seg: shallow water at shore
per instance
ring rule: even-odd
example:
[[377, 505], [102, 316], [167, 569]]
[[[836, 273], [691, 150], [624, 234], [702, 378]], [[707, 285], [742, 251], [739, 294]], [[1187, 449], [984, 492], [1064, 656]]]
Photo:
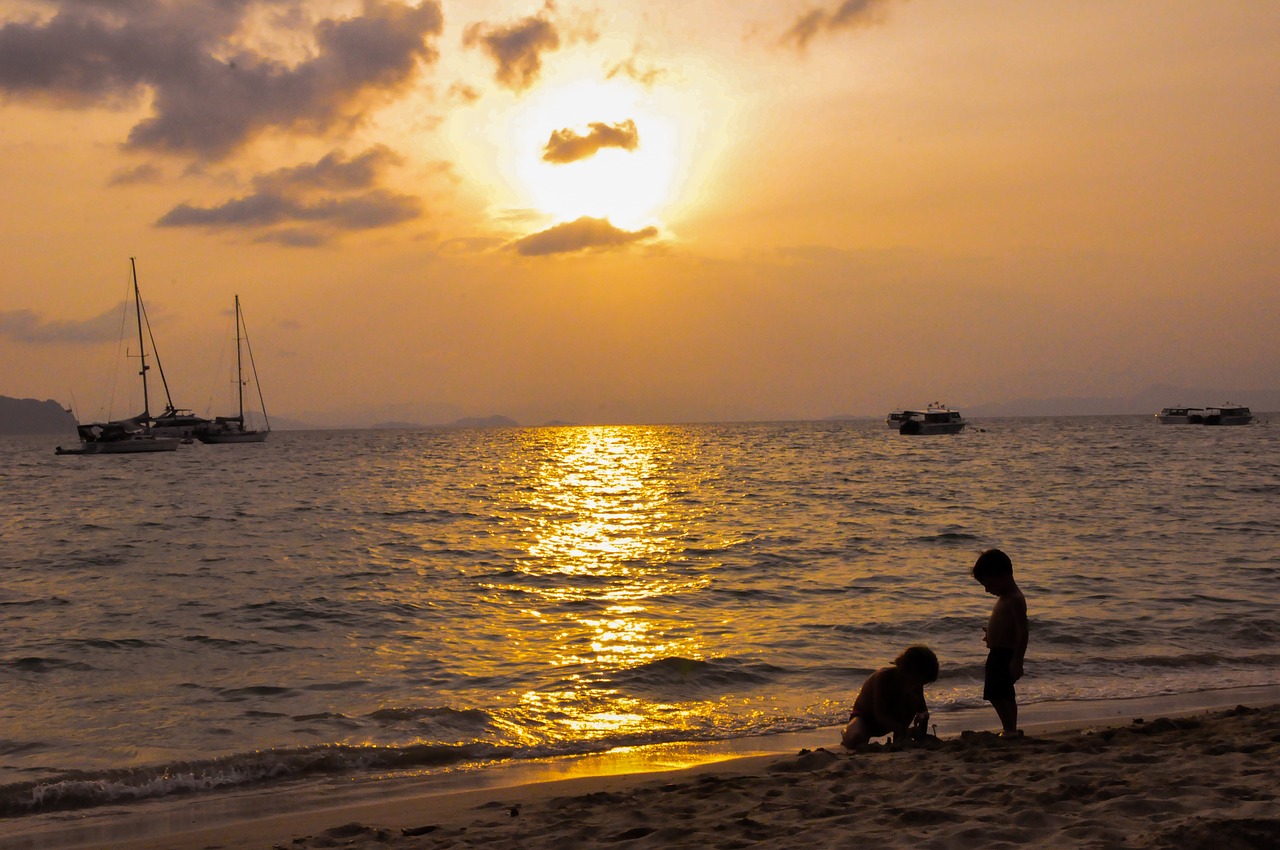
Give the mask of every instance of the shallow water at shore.
[[1276, 682], [1280, 618], [1274, 613], [1280, 438], [1271, 426], [1222, 429], [1158, 427], [1147, 417], [990, 420], [957, 437], [906, 438], [874, 422], [470, 431], [276, 433], [262, 446], [186, 447], [174, 456], [54, 457], [48, 440], [0, 440], [0, 465], [9, 499], [0, 511], [8, 570], [1, 596], [0, 799], [8, 814], [252, 783], [427, 771], [655, 743], [751, 738], [828, 727], [842, 720], [860, 679], [911, 641], [930, 643], [945, 670], [929, 694], [936, 718], [980, 705], [981, 628], [991, 602], [966, 573], [978, 551], [996, 544], [1010, 552], [1032, 609], [1032, 650], [1020, 697], [1028, 704], [1202, 692]]

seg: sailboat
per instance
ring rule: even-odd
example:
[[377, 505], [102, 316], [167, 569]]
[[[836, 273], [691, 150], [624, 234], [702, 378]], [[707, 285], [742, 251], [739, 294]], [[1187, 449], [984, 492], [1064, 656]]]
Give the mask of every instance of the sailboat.
[[[238, 411], [235, 416], [218, 416], [197, 430], [195, 436], [202, 442], [212, 444], [265, 442], [270, 431], [252, 352], [242, 314], [238, 294], [235, 299], [235, 315]], [[246, 348], [248, 352], [254, 386], [257, 390], [265, 428], [260, 429], [246, 428], [244, 410], [244, 388], [246, 383], [243, 373], [243, 352]]]
[[[131, 265], [141, 364], [139, 374], [142, 380], [143, 400], [143, 413], [128, 419], [78, 425], [77, 430], [81, 443], [78, 447], [69, 448], [57, 447], [56, 454], [114, 454], [175, 451], [182, 439], [157, 434], [153, 427], [155, 421], [150, 414], [147, 375], [149, 369], [143, 326], [145, 313], [137, 279], [135, 258], [131, 258]], [[151, 346], [154, 354], [154, 339]]]

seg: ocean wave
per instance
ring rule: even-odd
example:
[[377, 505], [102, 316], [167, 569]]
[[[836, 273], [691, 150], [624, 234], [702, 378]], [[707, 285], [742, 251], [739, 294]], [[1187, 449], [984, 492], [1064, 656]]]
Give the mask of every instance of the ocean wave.
[[[397, 746], [328, 744], [305, 747], [261, 750], [211, 759], [126, 769], [94, 771], [68, 771], [39, 780], [0, 785], [0, 818], [85, 809], [98, 806], [328, 777], [349, 777], [367, 774], [445, 770], [461, 765], [581, 755], [618, 748], [675, 742], [700, 742], [803, 731], [834, 724], [841, 719], [842, 710], [805, 717], [763, 716], [715, 727], [687, 730], [662, 729], [620, 734], [596, 739], [549, 741], [530, 746], [515, 746], [482, 741], [455, 744], [421, 743]], [[445, 714], [468, 715], [445, 709]], [[679, 665], [656, 662], [659, 667]]]
[[968, 543], [973, 541], [977, 541], [982, 539], [979, 535], [962, 531], [944, 531], [935, 534], [918, 536], [915, 539], [920, 542], [928, 543], [951, 544], [963, 542]]
[[1280, 638], [1280, 617], [1270, 616], [1250, 617], [1244, 616], [1217, 617], [1175, 628], [1172, 634], [1192, 638], [1202, 638], [1207, 634], [1213, 634], [1217, 640], [1221, 640], [1235, 647], [1270, 647], [1275, 645]]
[[942, 616], [933, 618], [911, 618], [895, 621], [865, 621], [860, 623], [814, 624], [804, 627], [813, 630], [830, 630], [842, 635], [864, 637], [906, 636], [924, 634], [932, 634], [937, 635], [978, 633], [985, 621], [985, 617]]
[[782, 669], [763, 662], [724, 658], [705, 660], [671, 656], [611, 674], [609, 681], [618, 688], [651, 691], [677, 687], [683, 697], [703, 693], [727, 690], [744, 684], [758, 685], [774, 681], [783, 673]]
[[40, 598], [5, 600], [0, 600], [0, 608], [11, 607], [17, 608], [24, 607], [58, 606], [71, 604], [69, 600], [58, 596], [50, 596], [52, 597]]
[[257, 685], [241, 687], [216, 689], [215, 693], [224, 700], [236, 702], [267, 697], [277, 697], [293, 694], [295, 689], [283, 686]]
[[0, 739], [0, 755], [12, 755], [27, 754], [41, 751], [48, 746], [41, 741], [23, 741], [7, 739]]
[[134, 638], [121, 638], [117, 639], [103, 638], [86, 638], [84, 639], [65, 639], [56, 641], [57, 645], [73, 649], [114, 650], [131, 650], [149, 648], [159, 645], [150, 641]]
[[28, 656], [4, 661], [4, 665], [20, 672], [33, 673], [46, 673], [58, 670], [90, 671], [96, 668], [82, 662], [69, 661], [58, 658], [49, 658], [37, 656]]
[[14, 817], [39, 813], [79, 809], [112, 803], [159, 798], [168, 796], [325, 775], [342, 775], [359, 771], [440, 767], [467, 761], [497, 758], [511, 753], [511, 749], [480, 743], [463, 745], [422, 744], [399, 747], [332, 745], [258, 751], [208, 760], [142, 768], [109, 770], [98, 773], [73, 771], [46, 780], [0, 785], [0, 817]]
[[475, 514], [467, 512], [456, 512], [445, 509], [415, 508], [375, 511], [370, 512], [371, 516], [387, 518], [410, 518], [423, 523], [451, 522], [455, 521], [482, 518]]
[[1274, 668], [1280, 665], [1280, 652], [1265, 652], [1253, 654], [1225, 654], [1220, 652], [1204, 651], [1172, 655], [1146, 655], [1114, 659], [1112, 663], [1139, 668], [1159, 668], [1186, 669], [1194, 667], [1245, 667]]
[[442, 737], [446, 733], [453, 735], [478, 736], [492, 729], [495, 718], [488, 712], [478, 709], [455, 709], [447, 707], [395, 707], [379, 709], [364, 715], [364, 719], [370, 720], [384, 726], [399, 726], [407, 724], [429, 737]]

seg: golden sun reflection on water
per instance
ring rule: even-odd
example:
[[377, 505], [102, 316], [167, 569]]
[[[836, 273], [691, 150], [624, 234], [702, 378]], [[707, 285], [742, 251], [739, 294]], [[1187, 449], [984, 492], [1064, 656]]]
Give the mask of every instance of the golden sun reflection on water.
[[537, 464], [523, 493], [527, 553], [517, 562], [517, 587], [537, 601], [525, 610], [527, 616], [553, 629], [554, 639], [538, 645], [542, 662], [566, 669], [566, 688], [523, 694], [522, 705], [572, 730], [576, 738], [609, 735], [647, 729], [658, 714], [663, 724], [681, 726], [682, 709], [672, 705], [629, 697], [609, 685], [609, 675], [673, 657], [701, 659], [702, 647], [687, 624], [672, 618], [680, 597], [707, 586], [707, 576], [670, 567], [687, 546], [687, 535], [702, 502], [688, 497], [700, 488], [681, 461], [690, 448], [660, 428], [612, 427], [579, 427], [531, 431]]

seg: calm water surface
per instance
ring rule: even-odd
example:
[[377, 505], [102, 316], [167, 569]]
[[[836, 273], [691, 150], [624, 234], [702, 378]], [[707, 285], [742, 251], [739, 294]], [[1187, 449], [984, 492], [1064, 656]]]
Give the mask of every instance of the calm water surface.
[[988, 420], [954, 437], [903, 437], [869, 422], [391, 432], [278, 432], [264, 445], [184, 447], [175, 455], [56, 457], [53, 439], [0, 439], [0, 570], [0, 816], [263, 781], [448, 767], [664, 741], [714, 740], [816, 728], [841, 722], [861, 678], [914, 641], [933, 646], [944, 674], [927, 692], [935, 714], [980, 704], [981, 630], [992, 601], [967, 574], [979, 550], [996, 544], [1010, 553], [1031, 609], [1032, 633], [1023, 702], [1182, 693], [1279, 682], [1280, 430], [1266, 423], [1240, 428], [1160, 427], [1149, 417]]

